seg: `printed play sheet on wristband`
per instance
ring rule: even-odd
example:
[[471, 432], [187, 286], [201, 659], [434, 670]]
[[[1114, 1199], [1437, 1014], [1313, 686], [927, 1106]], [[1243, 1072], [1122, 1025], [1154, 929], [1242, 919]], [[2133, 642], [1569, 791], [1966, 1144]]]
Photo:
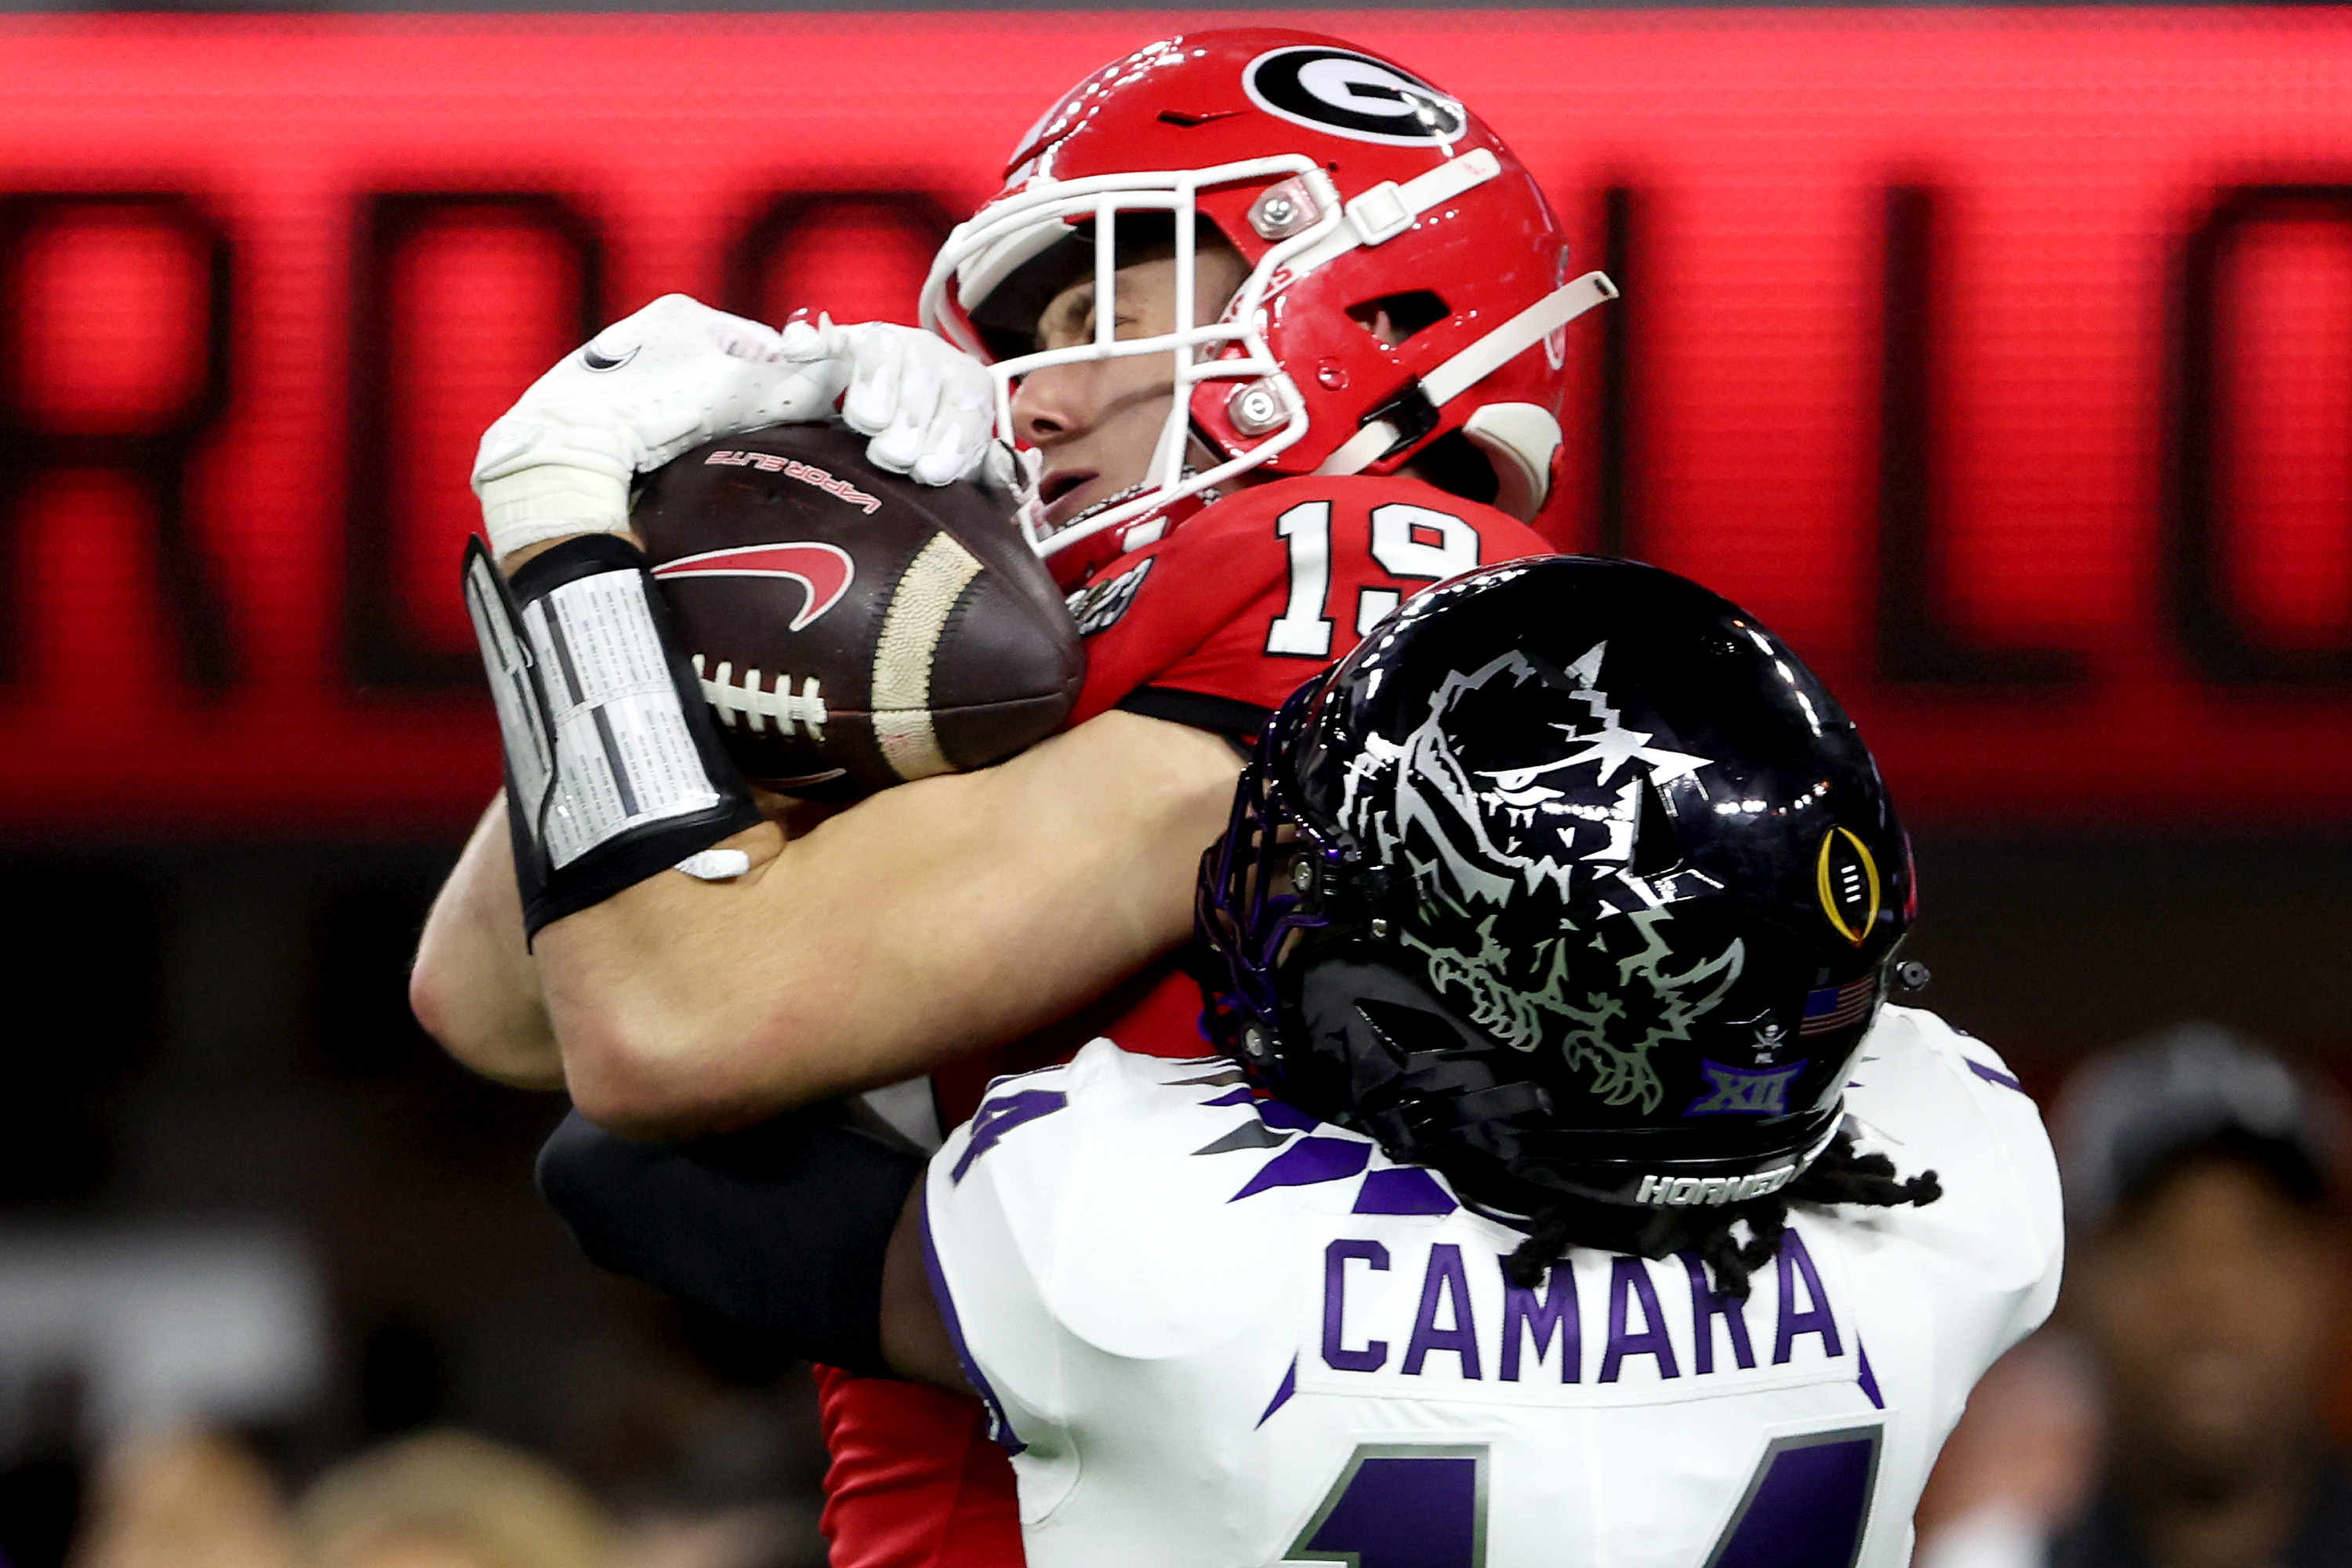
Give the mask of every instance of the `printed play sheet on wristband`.
[[639, 824], [703, 810], [719, 803], [687, 725], [638, 574], [615, 572], [582, 578], [556, 588], [524, 610], [524, 618], [552, 715], [561, 789], [543, 819], [551, 863], [560, 868]]
[[531, 658], [520, 642], [520, 630], [488, 555], [478, 552], [469, 555], [464, 579], [468, 608], [482, 651], [516, 795], [534, 809], [545, 795], [552, 762], [550, 741], [532, 679]]

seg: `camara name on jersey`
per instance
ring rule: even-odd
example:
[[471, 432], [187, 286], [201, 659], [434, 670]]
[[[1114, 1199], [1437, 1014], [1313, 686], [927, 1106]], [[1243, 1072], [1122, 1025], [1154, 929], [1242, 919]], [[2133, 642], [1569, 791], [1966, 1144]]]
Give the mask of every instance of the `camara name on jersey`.
[[1570, 1384], [1591, 1399], [1622, 1390], [1641, 1397], [1698, 1392], [1728, 1381], [1806, 1383], [1859, 1377], [1858, 1347], [1833, 1299], [1834, 1262], [1817, 1258], [1793, 1226], [1775, 1260], [1757, 1271], [1746, 1300], [1715, 1290], [1709, 1273], [1694, 1254], [1659, 1260], [1590, 1252], [1573, 1253], [1532, 1289], [1511, 1283], [1501, 1266], [1507, 1251], [1454, 1240], [1410, 1241], [1382, 1226], [1376, 1234], [1339, 1236], [1321, 1248], [1316, 1312], [1298, 1359], [1301, 1387], [1366, 1392], [1393, 1378], [1486, 1384], [1499, 1396], [1517, 1385], [1555, 1402]]

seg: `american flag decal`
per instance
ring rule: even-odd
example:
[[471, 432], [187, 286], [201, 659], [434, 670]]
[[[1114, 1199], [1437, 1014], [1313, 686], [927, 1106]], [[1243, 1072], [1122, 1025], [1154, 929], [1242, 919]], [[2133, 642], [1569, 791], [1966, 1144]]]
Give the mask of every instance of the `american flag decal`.
[[1848, 1027], [1863, 1019], [1875, 994], [1876, 975], [1868, 975], [1844, 985], [1813, 990], [1807, 994], [1802, 1021], [1799, 1032], [1801, 1037], [1820, 1035]]

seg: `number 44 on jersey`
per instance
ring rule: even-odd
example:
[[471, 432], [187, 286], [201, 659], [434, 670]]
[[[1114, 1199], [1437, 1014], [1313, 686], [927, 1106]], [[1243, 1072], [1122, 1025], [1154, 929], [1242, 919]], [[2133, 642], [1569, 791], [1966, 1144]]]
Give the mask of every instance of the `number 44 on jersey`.
[[[1360, 1446], [1283, 1561], [1286, 1563], [1348, 1563], [1353, 1568], [1484, 1568], [1488, 1496], [1488, 1455], [1484, 1446]], [[1771, 1445], [1722, 1534], [1700, 1568], [1850, 1568], [1859, 1549], [1875, 1474], [1880, 1434], [1874, 1426], [1782, 1438]]]

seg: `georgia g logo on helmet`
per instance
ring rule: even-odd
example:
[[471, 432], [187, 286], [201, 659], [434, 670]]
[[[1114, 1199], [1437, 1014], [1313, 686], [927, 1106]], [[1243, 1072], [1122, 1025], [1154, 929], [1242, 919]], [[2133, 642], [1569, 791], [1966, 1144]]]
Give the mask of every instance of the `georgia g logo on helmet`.
[[1322, 46], [1295, 46], [1272, 51], [1255, 59], [1244, 71], [1244, 86], [1252, 100], [1278, 118], [1359, 142], [1408, 145], [1452, 142], [1464, 135], [1469, 121], [1461, 102], [1390, 64], [1354, 51]]

